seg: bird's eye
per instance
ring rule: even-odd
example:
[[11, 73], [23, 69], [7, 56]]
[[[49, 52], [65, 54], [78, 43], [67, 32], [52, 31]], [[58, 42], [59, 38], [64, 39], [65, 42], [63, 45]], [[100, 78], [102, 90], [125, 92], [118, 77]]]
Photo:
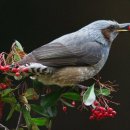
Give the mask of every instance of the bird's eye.
[[116, 28], [114, 27], [116, 26], [112, 25], [107, 28], [112, 31]]

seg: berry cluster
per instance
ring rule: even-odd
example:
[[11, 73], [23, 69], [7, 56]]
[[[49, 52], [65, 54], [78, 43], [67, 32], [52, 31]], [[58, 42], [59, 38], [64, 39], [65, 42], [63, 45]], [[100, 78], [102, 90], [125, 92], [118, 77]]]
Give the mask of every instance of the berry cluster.
[[98, 105], [100, 104], [98, 102], [94, 102], [95, 107], [96, 108], [92, 109], [91, 113], [92, 112], [89, 118], [90, 120], [94, 120], [94, 119], [98, 120], [103, 119], [109, 117], [113, 118], [116, 114], [116, 112], [117, 111], [113, 110], [114, 109], [110, 107], [106, 108]]
[[[13, 67], [9, 65], [4, 65], [6, 66], [0, 65], [0, 71], [4, 73], [12, 73], [17, 77], [18, 77], [23, 73], [28, 73], [29, 72], [27, 67], [20, 68], [18, 67]], [[4, 83], [0, 83], [0, 89], [2, 89], [2, 90], [7, 88], [8, 86], [8, 85]]]
[[6, 65], [4, 66], [0, 65], [0, 71], [4, 72], [8, 72], [15, 73], [15, 77], [16, 75], [17, 77], [21, 75], [20, 74], [23, 72], [28, 73], [28, 68], [26, 67], [22, 68], [16, 67], [11, 67], [10, 65]]
[[6, 89], [8, 86], [4, 83], [0, 83], [0, 89]]
[[5, 65], [5, 66], [0, 65], [0, 71], [4, 72], [8, 72], [10, 70], [10, 66], [9, 65]]

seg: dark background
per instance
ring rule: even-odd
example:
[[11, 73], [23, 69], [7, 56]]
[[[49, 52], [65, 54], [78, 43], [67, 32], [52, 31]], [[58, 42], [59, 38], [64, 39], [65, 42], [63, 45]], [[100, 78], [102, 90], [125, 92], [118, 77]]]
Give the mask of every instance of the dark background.
[[[93, 21], [101, 19], [108, 19], [115, 20], [119, 22], [130, 22], [130, 0], [83, 0], [0, 0], [0, 52], [4, 51], [8, 52], [10, 48], [12, 43], [15, 39], [19, 41], [23, 45], [26, 52], [29, 52], [38, 47], [64, 34], [75, 31], [80, 28], [88, 24]], [[104, 81], [107, 80], [113, 81], [114, 79], [119, 85], [119, 89], [120, 89], [113, 99], [114, 100], [121, 103], [121, 104], [117, 109], [118, 114], [116, 118], [107, 120], [90, 122], [88, 119], [88, 114], [83, 112], [81, 113], [75, 110], [70, 111], [66, 114], [64, 113], [60, 113], [55, 121], [53, 126], [53, 130], [130, 130], [130, 76], [130, 67], [130, 33], [122, 33], [116, 39], [113, 44], [109, 58], [104, 68], [100, 73]], [[13, 124], [13, 120], [12, 120], [10, 125]], [[14, 122], [17, 120], [16, 118]]]

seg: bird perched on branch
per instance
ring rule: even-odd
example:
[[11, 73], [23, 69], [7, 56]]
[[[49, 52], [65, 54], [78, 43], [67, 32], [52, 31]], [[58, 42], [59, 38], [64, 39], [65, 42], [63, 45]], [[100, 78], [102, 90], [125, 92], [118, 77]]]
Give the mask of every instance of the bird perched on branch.
[[120, 32], [126, 31], [130, 31], [130, 23], [126, 23], [120, 24], [114, 21], [106, 20], [99, 20], [94, 22], [93, 22], [77, 31], [60, 37], [47, 44], [40, 47], [34, 50], [26, 56], [20, 61], [19, 60], [19, 64], [25, 66], [26, 64], [29, 70], [29, 71], [33, 73], [35, 78], [37, 78], [37, 79], [45, 84], [53, 85], [53, 84], [61, 86], [61, 87], [66, 86], [72, 86], [89, 79], [96, 75], [102, 68], [106, 62], [108, 58], [109, 52], [113, 41], [117, 36]]

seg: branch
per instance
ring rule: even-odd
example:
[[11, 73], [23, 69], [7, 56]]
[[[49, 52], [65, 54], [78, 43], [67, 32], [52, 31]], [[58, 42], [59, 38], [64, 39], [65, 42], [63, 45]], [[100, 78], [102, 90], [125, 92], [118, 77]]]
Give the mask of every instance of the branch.
[[19, 128], [22, 117], [22, 112], [20, 112], [17, 125], [16, 130], [20, 129]]
[[10, 130], [8, 128], [0, 123], [0, 127], [3, 128], [5, 129], [3, 130]]

